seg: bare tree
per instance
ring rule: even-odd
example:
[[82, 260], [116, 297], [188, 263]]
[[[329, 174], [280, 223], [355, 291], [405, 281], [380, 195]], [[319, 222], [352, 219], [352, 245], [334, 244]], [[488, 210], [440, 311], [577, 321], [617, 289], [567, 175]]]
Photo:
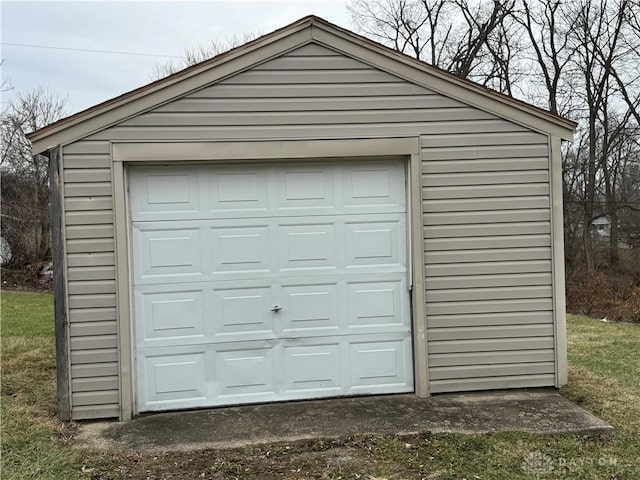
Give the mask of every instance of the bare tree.
[[150, 76], [153, 80], [157, 80], [166, 77], [187, 67], [201, 62], [225, 52], [242, 45], [258, 37], [260, 33], [249, 32], [239, 35], [233, 35], [221, 41], [213, 40], [208, 44], [202, 44], [192, 48], [186, 48], [183, 52], [182, 57], [179, 61], [170, 60], [164, 63], [156, 63], [152, 69]]
[[352, 0], [347, 7], [353, 22], [361, 33], [393, 48], [444, 69], [464, 78], [470, 78], [484, 84], [493, 86], [507, 92], [512, 90], [511, 76], [505, 78], [505, 72], [511, 73], [510, 64], [513, 43], [507, 39], [511, 32], [505, 28], [515, 6], [515, 0], [499, 0], [470, 2], [466, 0]]
[[620, 61], [622, 41], [626, 25], [627, 11], [630, 3], [626, 0], [620, 0], [615, 2], [580, 0], [572, 5], [568, 12], [575, 21], [571, 41], [576, 54], [572, 61], [575, 71], [581, 79], [581, 92], [584, 102], [588, 141], [588, 155], [583, 222], [583, 246], [587, 271], [595, 268], [590, 225], [594, 218], [596, 197], [596, 182], [599, 171], [607, 160], [609, 146], [611, 142], [607, 120], [608, 105], [614, 92], [611, 87], [613, 79], [612, 73], [616, 63]]
[[50, 239], [48, 169], [48, 160], [45, 156], [32, 154], [31, 145], [25, 135], [62, 117], [66, 98], [58, 96], [41, 87], [31, 91], [17, 94], [1, 114], [0, 119], [0, 133], [2, 144], [0, 151], [0, 170], [2, 177], [1, 191], [2, 195], [2, 233], [12, 249], [12, 262], [25, 264], [45, 259], [50, 247]]
[[531, 2], [523, 0], [521, 5], [522, 10], [514, 16], [515, 20], [524, 27], [530, 42], [530, 49], [534, 55], [534, 66], [540, 71], [543, 81], [543, 91], [547, 98], [546, 107], [554, 114], [568, 114], [570, 110], [571, 91], [564, 78], [567, 66], [573, 58], [574, 50], [569, 44], [571, 30], [571, 26], [566, 20], [561, 9], [562, 0], [542, 0], [531, 6]]

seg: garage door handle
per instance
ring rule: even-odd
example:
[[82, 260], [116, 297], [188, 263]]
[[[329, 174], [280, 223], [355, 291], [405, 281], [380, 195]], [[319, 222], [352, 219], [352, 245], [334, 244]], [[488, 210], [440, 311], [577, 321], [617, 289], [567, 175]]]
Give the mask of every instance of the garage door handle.
[[277, 305], [275, 305], [271, 310], [271, 312], [277, 313], [278, 312], [282, 309], [282, 308]]

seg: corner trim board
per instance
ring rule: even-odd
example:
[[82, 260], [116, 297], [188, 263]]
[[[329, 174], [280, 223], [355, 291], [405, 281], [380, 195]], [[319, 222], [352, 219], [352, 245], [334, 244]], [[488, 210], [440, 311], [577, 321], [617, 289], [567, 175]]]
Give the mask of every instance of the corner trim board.
[[134, 409], [133, 364], [132, 351], [130, 283], [129, 277], [130, 273], [128, 247], [128, 224], [126, 202], [126, 186], [124, 166], [122, 162], [114, 162], [112, 170], [114, 209], [115, 243], [115, 259], [117, 302], [118, 334], [118, 350], [120, 406], [120, 420], [125, 421], [132, 418]]
[[429, 396], [427, 325], [426, 316], [425, 268], [424, 259], [422, 180], [422, 165], [421, 152], [410, 154], [410, 183], [408, 187], [411, 193], [410, 203], [411, 207], [410, 226], [408, 234], [411, 238], [412, 250], [412, 287], [411, 298], [414, 359], [415, 394], [422, 399]]
[[50, 207], [51, 219], [54, 301], [57, 390], [58, 417], [63, 421], [71, 421], [70, 365], [69, 343], [69, 325], [66, 296], [66, 270], [64, 228], [64, 214], [63, 185], [61, 180], [62, 174], [61, 147], [57, 146], [49, 151], [49, 164], [48, 168], [50, 191]]
[[556, 388], [566, 385], [568, 380], [567, 345], [566, 318], [564, 245], [563, 201], [562, 174], [561, 140], [558, 136], [550, 136], [550, 170], [552, 222], [551, 226], [552, 236], [552, 269], [554, 325], [556, 382]]

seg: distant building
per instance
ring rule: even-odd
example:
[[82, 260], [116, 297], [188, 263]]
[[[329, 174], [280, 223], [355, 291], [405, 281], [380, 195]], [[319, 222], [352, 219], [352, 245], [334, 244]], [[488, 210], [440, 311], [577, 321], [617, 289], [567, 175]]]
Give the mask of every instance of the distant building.
[[592, 232], [593, 236], [598, 236], [604, 238], [609, 238], [611, 234], [611, 222], [609, 216], [605, 215], [600, 215], [591, 222]]

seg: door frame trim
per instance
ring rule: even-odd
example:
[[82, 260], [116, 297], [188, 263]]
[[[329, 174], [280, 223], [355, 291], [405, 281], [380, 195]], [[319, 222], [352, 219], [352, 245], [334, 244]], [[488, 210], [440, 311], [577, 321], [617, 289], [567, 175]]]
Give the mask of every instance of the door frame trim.
[[429, 397], [428, 381], [426, 308], [424, 283], [423, 212], [421, 182], [422, 173], [419, 137], [391, 137], [387, 138], [360, 139], [220, 142], [112, 142], [115, 249], [118, 331], [120, 395], [120, 421], [131, 419], [137, 411], [135, 400], [133, 313], [130, 250], [127, 173], [126, 166], [165, 163], [176, 165], [190, 163], [245, 163], [265, 160], [330, 159], [400, 156], [408, 159], [409, 177], [406, 187], [409, 203], [408, 207], [407, 236], [412, 247], [410, 252], [412, 279], [411, 299], [414, 387], [415, 394], [419, 397]]

